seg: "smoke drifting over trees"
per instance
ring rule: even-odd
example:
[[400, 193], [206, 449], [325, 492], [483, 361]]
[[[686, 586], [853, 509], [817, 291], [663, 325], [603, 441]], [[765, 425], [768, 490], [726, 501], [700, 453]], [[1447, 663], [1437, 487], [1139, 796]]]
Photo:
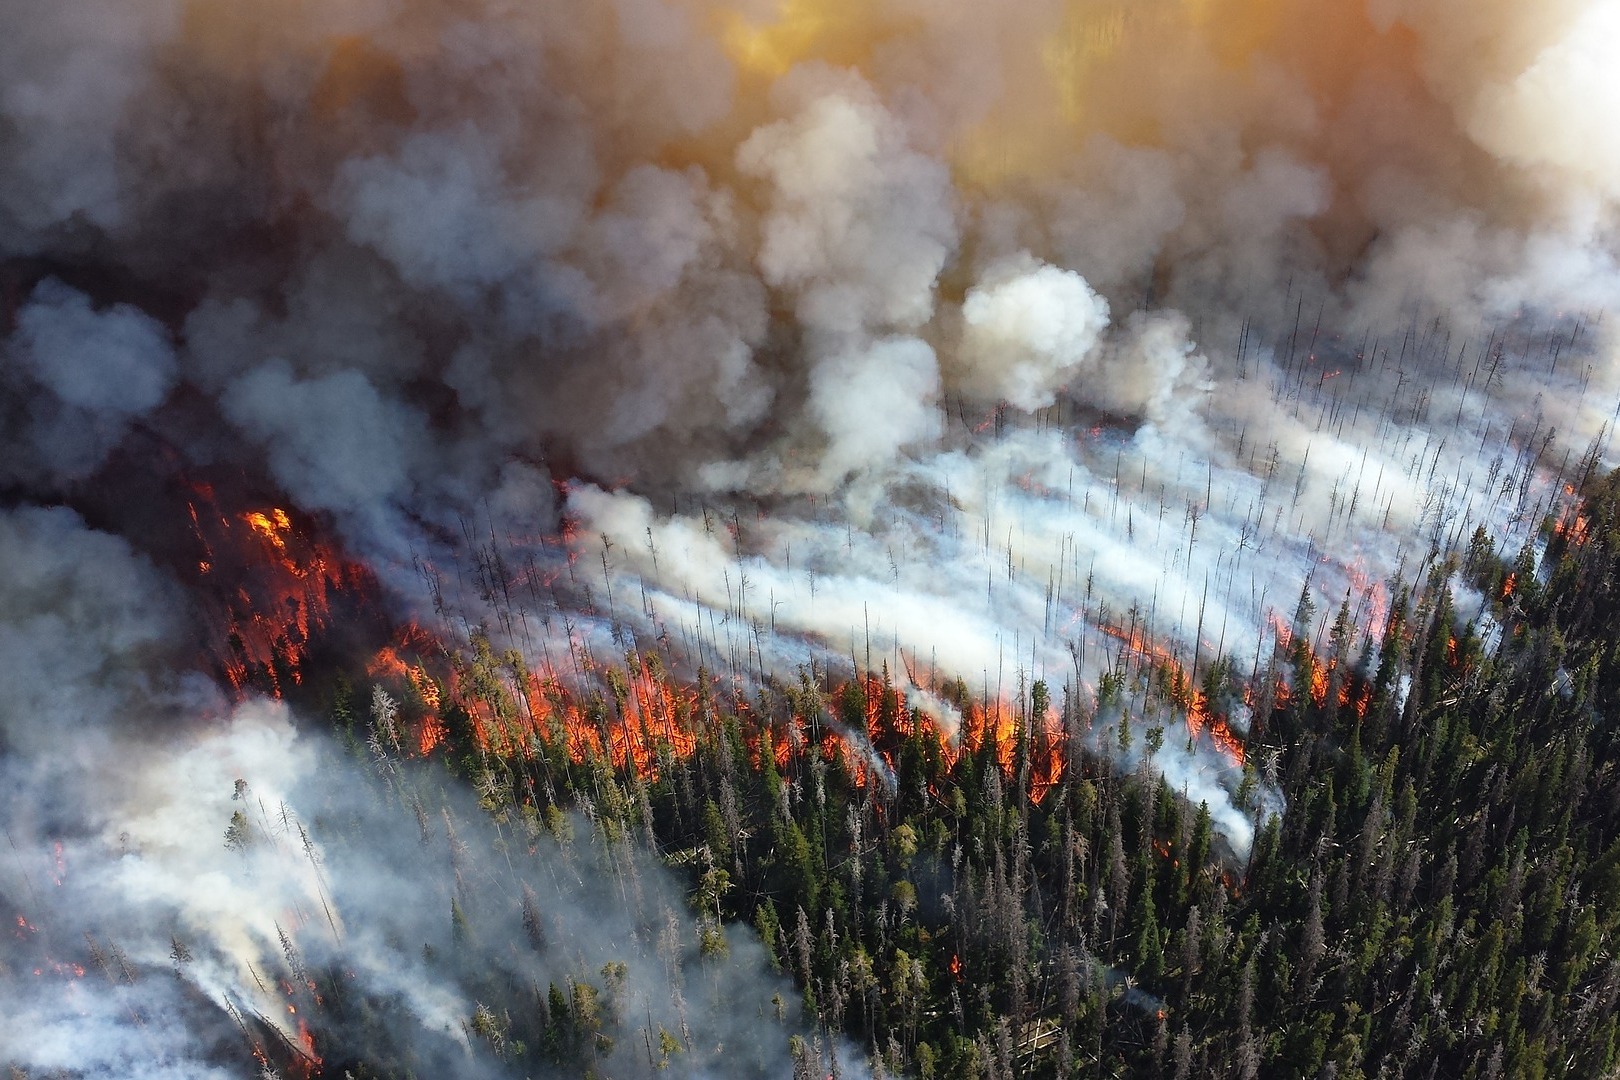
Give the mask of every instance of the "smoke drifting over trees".
[[[1101, 689], [1128, 649], [1160, 648], [1194, 677], [1219, 654], [1255, 673], [1331, 619], [1290, 623], [1304, 581], [1376, 646], [1392, 607], [1390, 580], [1419, 581], [1483, 523], [1510, 558], [1564, 498], [1583, 461], [1606, 465], [1620, 371], [1605, 312], [1620, 295], [1614, 212], [1620, 199], [1620, 7], [1608, 0], [1381, 0], [1325, 6], [1296, 0], [571, 2], [0, 0], [0, 671], [5, 901], [50, 918], [19, 930], [18, 954], [62, 957], [88, 933], [126, 957], [41, 1005], [17, 963], [0, 968], [0, 1057], [94, 1074], [207, 1075], [232, 1040], [274, 1038], [243, 1009], [297, 1005], [292, 952], [400, 1008], [423, 1054], [464, 1075], [468, 1039], [508, 1037], [492, 1012], [469, 1034], [483, 962], [536, 986], [620, 960], [597, 912], [635, 928], [684, 903], [624, 848], [532, 836], [538, 855], [501, 855], [462, 793], [420, 791], [423, 838], [395, 835], [418, 778], [377, 794], [350, 793], [340, 758], [276, 704], [234, 701], [207, 677], [213, 552], [182, 562], [172, 536], [204, 475], [309, 516], [380, 582], [381, 607], [460, 642], [478, 627], [534, 664], [645, 648], [744, 683], [887, 664], [908, 703], [952, 728], [947, 680], [1005, 702], [1041, 680], [1091, 719], [1089, 749], [1162, 774], [1240, 854], [1281, 803], [1277, 777], [1246, 776], [1180, 716], [1150, 749]], [[627, 1026], [691, 1025], [713, 1071], [769, 1069], [786, 1051], [731, 1034], [710, 983], [780, 992], [739, 931], [726, 958], [629, 971]], [[530, 891], [576, 952], [565, 964], [506, 952], [533, 931]], [[220, 844], [238, 809], [258, 842]], [[690, 1016], [662, 1013], [684, 977]], [[404, 913], [392, 901], [417, 888], [433, 898]]]

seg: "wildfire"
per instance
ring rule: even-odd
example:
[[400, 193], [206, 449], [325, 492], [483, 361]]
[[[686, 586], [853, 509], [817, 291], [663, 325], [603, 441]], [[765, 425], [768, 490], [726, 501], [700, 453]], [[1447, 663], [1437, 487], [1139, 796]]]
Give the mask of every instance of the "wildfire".
[[287, 536], [291, 531], [291, 520], [286, 511], [279, 508], [273, 508], [267, 513], [254, 511], [241, 514], [242, 520], [248, 524], [252, 530], [268, 542], [276, 551], [285, 554], [287, 547]]
[[1562, 538], [1571, 546], [1578, 547], [1584, 545], [1589, 538], [1589, 521], [1584, 513], [1572, 512], [1554, 522], [1553, 528], [1556, 535]]
[[964, 744], [968, 750], [978, 753], [987, 743], [994, 746], [999, 764], [1004, 772], [1010, 772], [1015, 764], [1017, 729], [1015, 719], [1004, 701], [996, 701], [971, 708]]
[[656, 778], [659, 753], [665, 748], [679, 760], [693, 755], [697, 746], [694, 718], [698, 712], [698, 690], [677, 685], [645, 658], [639, 658], [626, 678], [616, 671], [601, 673], [613, 694], [612, 708], [582, 708], [560, 678], [552, 673], [532, 674], [520, 691], [529, 713], [502, 718], [481, 701], [469, 709], [480, 745], [497, 752], [526, 752], [531, 737], [549, 741], [560, 739], [571, 759], [580, 764], [592, 757], [605, 756], [615, 768], [631, 770], [650, 779]]
[[848, 771], [854, 785], [859, 789], [863, 789], [868, 785], [870, 778], [870, 765], [862, 756], [858, 754], [848, 739], [834, 731], [829, 730], [824, 733], [822, 744], [822, 755], [824, 760], [830, 763], [839, 762]]
[[1030, 797], [1037, 804], [1041, 803], [1049, 792], [1059, 784], [1065, 770], [1065, 758], [1053, 748], [1051, 752], [1041, 755], [1034, 764], [1034, 769], [1032, 773]]
[[299, 524], [288, 510], [275, 506], [230, 511], [213, 484], [191, 482], [188, 504], [191, 531], [197, 545], [196, 556], [187, 565], [195, 570], [205, 602], [205, 615], [214, 627], [214, 661], [239, 696], [252, 688], [279, 697], [303, 682], [310, 640], [333, 624], [332, 602], [341, 592], [362, 596], [373, 590], [369, 572], [340, 558], [332, 548]]
[[424, 720], [418, 738], [418, 750], [420, 755], [425, 757], [442, 744], [447, 734], [447, 729], [441, 720], [430, 716]]
[[416, 732], [416, 743], [420, 756], [426, 756], [443, 743], [448, 731], [440, 715], [444, 703], [439, 681], [429, 672], [426, 664], [419, 660], [408, 662], [403, 658], [401, 650], [431, 641], [419, 628], [412, 624], [398, 635], [396, 643], [385, 646], [377, 652], [367, 667], [367, 674], [375, 679], [389, 679], [409, 684], [428, 711], [423, 717]]
[[307, 1067], [311, 1070], [317, 1069], [323, 1064], [323, 1060], [316, 1052], [314, 1039], [304, 1019], [300, 1018], [298, 1022], [298, 1043], [300, 1049], [307, 1059]]
[[1590, 538], [1591, 523], [1584, 512], [1585, 504], [1573, 483], [1566, 482], [1563, 486], [1563, 495], [1557, 517], [1552, 523], [1552, 532], [1570, 547], [1582, 547]]
[[1350, 584], [1360, 598], [1363, 607], [1362, 616], [1358, 620], [1364, 633], [1376, 638], [1383, 636], [1389, 612], [1389, 597], [1385, 583], [1369, 579], [1362, 567], [1362, 561], [1359, 556], [1347, 569]]
[[[1204, 691], [1194, 686], [1190, 677], [1170, 650], [1149, 640], [1141, 630], [1131, 630], [1104, 624], [1100, 628], [1106, 634], [1124, 643], [1128, 649], [1166, 674], [1172, 701], [1184, 711], [1189, 732], [1195, 740], [1204, 737], [1224, 756], [1240, 769], [1246, 760], [1245, 744], [1241, 736], [1231, 729], [1226, 719], [1213, 710]], [[1279, 624], [1279, 641], [1286, 629]]]
[[[548, 667], [530, 671], [516, 652], [495, 657], [487, 647], [476, 657], [454, 655], [415, 625], [407, 625], [373, 655], [366, 673], [403, 689], [413, 722], [402, 736], [415, 754], [426, 757], [443, 749], [451, 735], [452, 710], [459, 710], [477, 750], [500, 756], [534, 756], [543, 746], [559, 747], [576, 765], [599, 759], [616, 769], [655, 781], [662, 761], [689, 759], [714, 730], [714, 711], [705, 695], [715, 690], [672, 677], [655, 655], [630, 655], [622, 667], [602, 665], [583, 648], [568, 651], [575, 668], [567, 677]], [[238, 692], [262, 688], [278, 696], [303, 681], [310, 641], [330, 625], [337, 596], [367, 596], [374, 587], [366, 571], [345, 561], [293, 514], [277, 506], [223, 510], [212, 487], [195, 483], [189, 510], [210, 597], [216, 599], [220, 665]], [[756, 717], [738, 692], [732, 700], [751, 759], [760, 767], [767, 759], [783, 772], [814, 756], [840, 765], [858, 789], [895, 775], [904, 743], [923, 738], [947, 773], [967, 754], [990, 754], [1005, 778], [1037, 805], [1061, 783], [1071, 765], [1062, 715], [1048, 703], [1038, 713], [1007, 699], [961, 703], [961, 726], [952, 733], [908, 705], [888, 676], [868, 673], [847, 684], [826, 688], [826, 707], [840, 721], [810, 725], [810, 716]], [[1172, 652], [1139, 630], [1107, 626], [1102, 629], [1163, 675], [1192, 735], [1241, 767], [1245, 757], [1244, 741], [1195, 686]]]
[[1326, 703], [1327, 698], [1329, 674], [1337, 662], [1330, 660], [1325, 664], [1318, 662], [1314, 655], [1307, 658], [1306, 662], [1309, 670], [1310, 692], [1311, 700], [1320, 707]]
[[1277, 651], [1284, 654], [1291, 648], [1294, 635], [1291, 627], [1285, 619], [1275, 609], [1271, 609], [1267, 615], [1275, 634]]
[[1339, 705], [1353, 707], [1358, 717], [1365, 719], [1372, 700], [1372, 687], [1370, 683], [1362, 682], [1357, 689], [1353, 691], [1350, 681], [1346, 680], [1340, 687], [1339, 694]]

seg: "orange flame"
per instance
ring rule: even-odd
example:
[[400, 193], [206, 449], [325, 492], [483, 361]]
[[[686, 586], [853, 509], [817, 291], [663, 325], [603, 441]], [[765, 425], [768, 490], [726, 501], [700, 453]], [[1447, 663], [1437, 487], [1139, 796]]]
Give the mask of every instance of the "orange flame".
[[[1228, 720], [1213, 710], [1204, 691], [1194, 686], [1191, 679], [1174, 654], [1167, 647], [1151, 642], [1140, 629], [1129, 631], [1120, 627], [1103, 624], [1099, 627], [1104, 633], [1124, 643], [1128, 649], [1166, 674], [1172, 700], [1185, 714], [1187, 727], [1194, 740], [1207, 737], [1212, 746], [1234, 765], [1241, 768], [1245, 761], [1245, 744], [1242, 738], [1230, 728]], [[1278, 624], [1279, 642], [1287, 628]]]
[[298, 1024], [298, 1040], [299, 1046], [306, 1059], [306, 1071], [317, 1069], [323, 1064], [323, 1060], [316, 1052], [314, 1039], [304, 1019], [299, 1017]]
[[681, 687], [642, 657], [626, 678], [615, 685], [611, 677], [604, 680], [615, 687], [613, 710], [582, 710], [555, 674], [533, 674], [524, 692], [532, 717], [501, 722], [482, 701], [470, 710], [481, 746], [499, 753], [526, 749], [529, 736], [549, 741], [560, 738], [571, 759], [580, 764], [593, 757], [605, 756], [615, 768], [629, 770], [649, 779], [656, 779], [659, 751], [666, 749], [679, 760], [693, 755], [698, 744], [693, 721], [698, 711], [697, 689]]
[[1555, 534], [1561, 537], [1571, 546], [1578, 547], [1584, 545], [1589, 538], [1590, 525], [1584, 513], [1574, 512], [1564, 516], [1554, 523], [1553, 527]]
[[256, 511], [244, 513], [241, 517], [251, 528], [279, 552], [286, 553], [287, 537], [292, 528], [290, 518], [285, 510], [273, 507], [268, 514]]
[[198, 578], [204, 580], [205, 615], [214, 626], [215, 660], [238, 697], [252, 688], [280, 697], [303, 681], [310, 641], [332, 623], [331, 602], [337, 593], [369, 589], [370, 576], [361, 566], [343, 561], [332, 548], [301, 530], [288, 511], [276, 506], [230, 514], [221, 509], [212, 485], [194, 481], [188, 511], [201, 556], [194, 564]]

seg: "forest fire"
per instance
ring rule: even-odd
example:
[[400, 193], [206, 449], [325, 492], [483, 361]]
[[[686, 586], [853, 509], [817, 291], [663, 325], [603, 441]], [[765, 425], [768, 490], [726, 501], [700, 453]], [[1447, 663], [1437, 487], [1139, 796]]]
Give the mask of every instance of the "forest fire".
[[545, 737], [560, 727], [571, 758], [579, 764], [594, 756], [604, 756], [616, 768], [630, 770], [648, 779], [656, 779], [659, 750], [666, 750], [680, 760], [690, 756], [696, 749], [695, 721], [700, 713], [696, 689], [678, 687], [647, 657], [635, 660], [627, 675], [615, 669], [603, 674], [614, 704], [612, 717], [603, 710], [581, 709], [566, 691], [561, 680], [553, 674], [531, 676], [524, 695], [536, 734]]
[[85, 977], [86, 969], [80, 964], [55, 961], [47, 961], [44, 965], [33, 968], [34, 976], [42, 976], [48, 974], [70, 979], [77, 979]]
[[1167, 685], [1171, 701], [1183, 711], [1191, 738], [1207, 737], [1211, 745], [1236, 767], [1241, 768], [1247, 758], [1244, 739], [1231, 729], [1226, 718], [1213, 709], [1204, 690], [1196, 686], [1175, 655], [1167, 647], [1151, 642], [1141, 630], [1102, 624], [1099, 628], [1107, 635], [1124, 643], [1125, 647], [1160, 674]]
[[242, 514], [240, 518], [280, 553], [286, 553], [287, 535], [291, 530], [291, 521], [286, 511], [280, 508], [271, 508], [268, 513], [253, 511]]
[[[655, 655], [631, 655], [623, 668], [588, 665], [573, 679], [548, 670], [530, 672], [518, 662], [502, 666], [488, 650], [476, 645], [470, 659], [444, 662], [422, 657], [430, 649], [419, 631], [400, 636], [411, 640], [380, 649], [367, 673], [414, 698], [420, 713], [412, 746], [424, 757], [445, 747], [452, 728], [452, 714], [464, 717], [467, 736], [481, 753], [529, 758], [542, 746], [558, 746], [575, 765], [597, 760], [650, 782], [658, 780], [662, 757], [684, 762], [717, 733], [712, 704], [705, 704], [703, 688], [673, 676]], [[1008, 703], [966, 705], [961, 728], [954, 737], [921, 712], [906, 707], [897, 689], [882, 676], [872, 675], [833, 687], [824, 700], [842, 704], [841, 720], [813, 724], [818, 736], [810, 738], [811, 718], [795, 713], [772, 719], [737, 704], [743, 739], [757, 768], [768, 758], [781, 771], [812, 754], [842, 767], [858, 789], [868, 786], [877, 772], [893, 777], [902, 743], [924, 739], [947, 770], [954, 768], [964, 753], [990, 752], [1008, 781], [1018, 779], [1020, 744], [1028, 763], [1028, 795], [1037, 803], [1060, 782], [1067, 766], [1061, 720], [1049, 706], [1039, 718], [1024, 726]]]
[[[655, 653], [628, 653], [623, 667], [601, 664], [584, 649], [571, 649], [576, 669], [569, 677], [547, 667], [531, 670], [515, 651], [499, 655], [479, 636], [467, 653], [456, 653], [414, 623], [405, 623], [368, 659], [366, 673], [411, 701], [410, 752], [424, 758], [449, 748], [458, 723], [479, 753], [531, 758], [541, 745], [558, 746], [575, 765], [596, 760], [654, 782], [662, 758], [685, 761], [714, 733], [706, 688], [675, 676]], [[278, 697], [303, 682], [310, 649], [330, 627], [333, 601], [347, 597], [365, 601], [376, 588], [365, 568], [349, 563], [281, 506], [224, 511], [213, 486], [196, 483], [189, 506], [194, 536], [204, 551], [202, 579], [215, 582], [215, 656], [238, 694], [256, 688]], [[858, 788], [865, 788], [877, 773], [895, 777], [901, 746], [909, 740], [925, 739], [948, 771], [966, 754], [991, 753], [1006, 781], [1018, 784], [1035, 804], [1063, 782], [1073, 742], [1058, 711], [1049, 701], [961, 700], [960, 727], [953, 732], [907, 704], [885, 671], [826, 688], [822, 700], [837, 722], [812, 724], [808, 715], [757, 716], [737, 697], [744, 738], [757, 766], [766, 753], [780, 771], [811, 753], [840, 764]], [[1142, 629], [1105, 625], [1100, 628], [1150, 668], [1184, 718], [1190, 735], [1241, 769], [1246, 745], [1167, 646], [1151, 640]], [[1313, 698], [1325, 693], [1326, 670], [1313, 675]], [[235, 568], [240, 584], [225, 590], [226, 567]]]
[[1553, 523], [1553, 533], [1575, 548], [1583, 545], [1588, 541], [1590, 528], [1587, 516], [1574, 508]]
[[1189, 730], [1194, 739], [1204, 736], [1234, 765], [1240, 768], [1245, 764], [1247, 751], [1245, 742], [1239, 734], [1232, 730], [1224, 717], [1209, 711], [1206, 696], [1202, 691], [1196, 691], [1186, 714]]
[[[340, 621], [351, 622], [358, 610], [373, 606], [377, 587], [368, 569], [341, 556], [333, 544], [321, 538], [311, 523], [302, 526], [292, 512], [278, 505], [240, 508], [240, 496], [226, 496], [219, 485], [194, 479], [187, 486], [191, 538], [199, 553], [191, 562], [210, 639], [213, 663], [239, 698], [253, 689], [280, 698], [304, 682], [312, 643]], [[333, 606], [344, 598], [342, 620]]]
[[304, 1063], [306, 1076], [318, 1074], [323, 1063], [323, 1059], [316, 1053], [315, 1041], [307, 1023], [303, 1018], [299, 1018], [297, 1025], [298, 1031], [298, 1047], [305, 1059]]
[[416, 731], [416, 749], [421, 756], [427, 756], [442, 743], [447, 731], [439, 714], [442, 706], [442, 695], [439, 682], [429, 672], [425, 662], [406, 662], [401, 651], [414, 648], [419, 652], [442, 652], [429, 637], [414, 624], [409, 624], [396, 634], [396, 642], [385, 646], [376, 653], [366, 667], [367, 674], [374, 679], [386, 679], [409, 686], [427, 709]]
[[1619, 1068], [1617, 929], [1600, 901], [1620, 887], [1613, 758], [1616, 498], [1593, 499], [1613, 463], [1620, 277], [1610, 224], [1620, 212], [1619, 4], [1066, 0], [980, 5], [784, 0], [593, 5], [60, 0], [16, 6], [0, 76], [0, 340], [5, 507], [0, 507], [0, 745], [8, 851], [0, 881], [0, 1075], [232, 1072], [310, 1075], [1070, 1075], [1607, 1075]]
[[1390, 608], [1388, 588], [1383, 582], [1371, 579], [1364, 567], [1362, 558], [1358, 556], [1346, 568], [1351, 590], [1357, 600], [1354, 622], [1364, 633], [1376, 639], [1381, 638], [1385, 630]]

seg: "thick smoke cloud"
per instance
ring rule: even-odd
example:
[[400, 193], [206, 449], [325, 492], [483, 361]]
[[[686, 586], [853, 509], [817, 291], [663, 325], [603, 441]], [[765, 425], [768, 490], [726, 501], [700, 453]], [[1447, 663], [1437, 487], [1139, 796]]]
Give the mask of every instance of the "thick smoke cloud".
[[1046, 265], [1027, 265], [1032, 261], [1024, 258], [995, 266], [967, 294], [962, 307], [964, 330], [959, 356], [966, 369], [957, 378], [963, 392], [986, 402], [1003, 401], [1028, 413], [1053, 405], [1058, 390], [1070, 383], [1091, 354], [1108, 323], [1109, 308], [1078, 273]]
[[0, 715], [0, 730], [6, 750], [48, 768], [54, 751], [96, 743], [104, 722], [129, 709], [141, 714], [171, 693], [161, 674], [184, 624], [172, 615], [176, 597], [165, 590], [158, 575], [119, 538], [86, 530], [78, 516], [63, 508], [23, 508], [0, 517], [0, 556], [9, 570], [0, 583], [0, 607], [5, 611], [0, 640], [7, 661], [0, 673], [0, 690], [8, 704]]
[[[72, 902], [141, 946], [148, 967], [181, 923], [219, 942], [130, 1027], [130, 986], [108, 978], [55, 1014], [25, 1013], [29, 1064], [54, 1068], [82, 1032], [86, 1069], [125, 1070], [138, 1043], [189, 1047], [151, 1074], [202, 1072], [240, 1034], [197, 1001], [253, 1000], [227, 957], [276, 954], [259, 907], [207, 909], [120, 871], [138, 789], [174, 835], [208, 829], [207, 857], [165, 863], [162, 881], [219, 873], [220, 759], [269, 763], [251, 783], [313, 817], [326, 758], [259, 705], [232, 712], [197, 674], [187, 586], [153, 568], [173, 562], [139, 492], [120, 490], [139, 454], [268, 486], [337, 534], [389, 586], [395, 609], [443, 629], [507, 626], [492, 589], [418, 567], [467, 565], [485, 536], [534, 587], [535, 627], [611, 656], [630, 642], [750, 679], [885, 660], [917, 706], [950, 721], [937, 692], [948, 677], [1007, 700], [1045, 678], [1091, 719], [1091, 746], [1117, 746], [1095, 685], [1139, 628], [1194, 674], [1222, 653], [1251, 675], [1269, 665], [1303, 582], [1376, 638], [1394, 578], [1419, 579], [1478, 521], [1509, 554], [1527, 540], [1586, 458], [1607, 465], [1618, 378], [1607, 310], [1619, 296], [1620, 82], [1606, 56], [1620, 13], [1613, 0], [1382, 0], [1326, 6], [1295, 0], [1032, 0], [1017, 3], [649, 0], [553, 4], [176, 0], [0, 2], [0, 491], [4, 491], [0, 641], [9, 822], [26, 841], [85, 845]], [[1236, 804], [1237, 770], [1167, 715], [1174, 733], [1153, 761], [1243, 848], [1268, 803]], [[368, 886], [406, 863], [353, 858], [354, 884], [325, 884], [359, 919]], [[375, 989], [403, 962], [373, 941]], [[5, 974], [6, 1000], [20, 1002], [29, 976]], [[454, 1061], [462, 1034], [428, 1024]], [[194, 802], [173, 762], [199, 769]]]
[[[301, 381], [285, 362], [273, 360], [244, 374], [227, 389], [220, 402], [225, 417], [262, 449], [272, 474], [301, 506], [351, 517], [373, 506], [397, 505], [409, 501], [413, 459], [422, 456], [419, 446], [426, 423], [418, 410], [381, 396], [365, 376], [351, 369]], [[370, 532], [387, 534], [388, 520], [360, 522]]]
[[14, 452], [5, 472], [21, 478], [36, 470], [56, 478], [76, 479], [91, 475], [126, 434], [133, 421], [162, 403], [175, 381], [176, 359], [168, 335], [160, 323], [126, 303], [97, 312], [86, 295], [51, 277], [39, 283], [16, 316], [16, 328], [0, 371], [0, 383], [9, 391], [4, 423]]

